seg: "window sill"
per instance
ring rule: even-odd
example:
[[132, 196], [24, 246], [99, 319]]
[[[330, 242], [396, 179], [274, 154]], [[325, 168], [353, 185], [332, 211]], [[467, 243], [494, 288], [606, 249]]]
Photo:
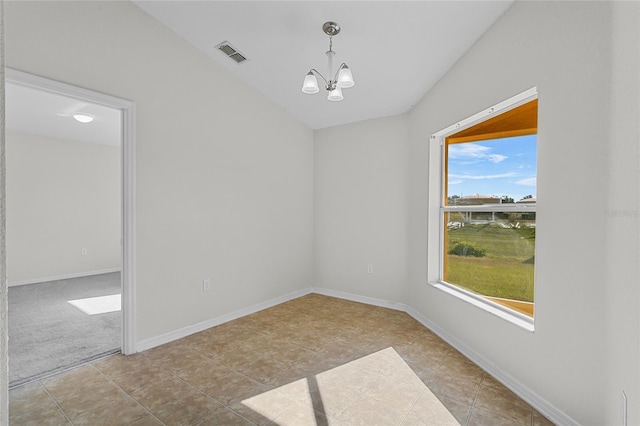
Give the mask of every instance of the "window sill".
[[451, 295], [467, 302], [477, 307], [495, 315], [530, 332], [534, 332], [534, 319], [507, 308], [497, 303], [488, 300], [482, 297], [466, 291], [460, 288], [444, 282], [429, 283], [434, 287], [439, 289]]

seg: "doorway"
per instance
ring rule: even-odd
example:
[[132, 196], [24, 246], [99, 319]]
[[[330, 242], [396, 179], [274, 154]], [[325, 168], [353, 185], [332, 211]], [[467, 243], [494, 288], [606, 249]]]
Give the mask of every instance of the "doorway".
[[[50, 111], [50, 119], [73, 123], [78, 134], [57, 134], [47, 135], [40, 125], [48, 120], [42, 117], [20, 125], [27, 126], [14, 132], [8, 115], [8, 134], [7, 164], [12, 162], [10, 137], [21, 139], [20, 149], [32, 149], [39, 146], [48, 149], [48, 155], [32, 160], [49, 173], [52, 186], [48, 188], [31, 187], [31, 194], [24, 194], [23, 209], [45, 210], [55, 225], [23, 233], [24, 239], [13, 238], [7, 242], [10, 304], [13, 294], [38, 294], [40, 298], [55, 300], [57, 295], [65, 309], [92, 319], [101, 318], [106, 325], [118, 323], [120, 330], [115, 338], [111, 335], [111, 350], [128, 354], [135, 353], [135, 210], [134, 187], [135, 183], [134, 136], [135, 107], [132, 102], [11, 69], [6, 69], [7, 97], [7, 111], [11, 110], [15, 97], [10, 96], [11, 91], [22, 94], [21, 99], [36, 96], [30, 99], [31, 105], [45, 103], [45, 99], [63, 102], [57, 111]], [[41, 246], [51, 245], [51, 235], [63, 228], [66, 222], [76, 221], [85, 219], [112, 233], [80, 226], [64, 238], [58, 239], [50, 256], [42, 256]], [[112, 125], [94, 133], [96, 140], [87, 142], [89, 126], [79, 126], [72, 116], [77, 112], [83, 112], [86, 116], [79, 119], [94, 119], [99, 126], [108, 122]], [[97, 200], [111, 198], [111, 216], [102, 214], [106, 204], [87, 210], [90, 199]], [[50, 281], [59, 287], [48, 296], [38, 289], [40, 281]], [[39, 173], [36, 164], [28, 164], [36, 167], [13, 181], [27, 181]], [[62, 301], [71, 286], [82, 290], [79, 297]], [[103, 288], [97, 297], [83, 297], [91, 286]], [[56, 319], [45, 314], [39, 319], [43, 329]], [[11, 232], [11, 204], [8, 209], [7, 233]], [[97, 344], [95, 356], [104, 353], [105, 346]], [[58, 209], [46, 205], [50, 203], [68, 202]], [[108, 174], [117, 181], [109, 183], [103, 177]], [[11, 387], [20, 384], [13, 380], [10, 361]], [[29, 205], [30, 199], [39, 200], [39, 205]], [[79, 149], [80, 153], [68, 151], [69, 146]], [[96, 343], [107, 338], [93, 336]], [[12, 175], [7, 175], [9, 193]], [[72, 193], [72, 187], [78, 187], [80, 192]], [[13, 223], [17, 226], [21, 220], [14, 218]], [[113, 147], [114, 139], [121, 146]], [[13, 338], [9, 343], [9, 352], [12, 348]], [[24, 216], [22, 211], [13, 218]], [[46, 187], [46, 179], [39, 184]], [[70, 156], [74, 156], [75, 161], [68, 161]], [[20, 322], [14, 321], [14, 326], [20, 326]], [[11, 304], [8, 311], [12, 318]], [[55, 151], [59, 148], [67, 153]], [[29, 312], [18, 312], [23, 316]], [[40, 190], [40, 197], [34, 196]]]

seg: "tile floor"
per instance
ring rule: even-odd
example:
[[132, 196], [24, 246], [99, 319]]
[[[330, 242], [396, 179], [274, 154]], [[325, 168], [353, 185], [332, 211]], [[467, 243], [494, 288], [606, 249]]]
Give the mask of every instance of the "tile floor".
[[117, 355], [10, 390], [10, 416], [11, 425], [267, 425], [417, 425], [438, 424], [483, 425], [552, 425], [549, 421], [462, 355], [405, 313], [315, 294], [311, 294], [132, 356]]

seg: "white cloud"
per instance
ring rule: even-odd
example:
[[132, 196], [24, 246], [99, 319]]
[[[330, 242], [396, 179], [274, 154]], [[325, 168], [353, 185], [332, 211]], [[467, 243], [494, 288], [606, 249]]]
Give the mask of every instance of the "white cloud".
[[460, 184], [464, 182], [463, 180], [449, 180], [448, 183], [448, 185], [451, 185]]
[[450, 145], [448, 149], [448, 155], [450, 159], [464, 159], [487, 160], [493, 163], [498, 163], [503, 161], [508, 158], [506, 155], [491, 153], [492, 148], [476, 143], [463, 143], [461, 144]]
[[480, 158], [486, 156], [491, 149], [483, 145], [470, 143], [463, 143], [459, 144], [449, 145], [448, 154], [450, 158]]
[[485, 157], [489, 158], [487, 159], [493, 163], [498, 163], [503, 161], [508, 158], [507, 156], [499, 154], [490, 154]]
[[508, 173], [499, 174], [493, 175], [461, 175], [449, 174], [450, 179], [451, 178], [462, 179], [472, 179], [476, 180], [483, 179], [495, 179], [512, 177], [516, 175], [516, 173], [514, 172], [510, 172]]
[[535, 187], [537, 183], [537, 178], [535, 177], [530, 177], [532, 178], [527, 178], [519, 180], [513, 183], [520, 185], [527, 186], [533, 186]]

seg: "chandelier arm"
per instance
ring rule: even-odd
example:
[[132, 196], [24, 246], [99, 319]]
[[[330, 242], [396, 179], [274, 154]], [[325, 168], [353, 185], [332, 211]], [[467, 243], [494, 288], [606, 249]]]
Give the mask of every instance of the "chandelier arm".
[[321, 78], [322, 78], [326, 85], [329, 85], [329, 83], [320, 72], [319, 72], [315, 69], [313, 67], [310, 71], [310, 72], [314, 72], [315, 74]]

